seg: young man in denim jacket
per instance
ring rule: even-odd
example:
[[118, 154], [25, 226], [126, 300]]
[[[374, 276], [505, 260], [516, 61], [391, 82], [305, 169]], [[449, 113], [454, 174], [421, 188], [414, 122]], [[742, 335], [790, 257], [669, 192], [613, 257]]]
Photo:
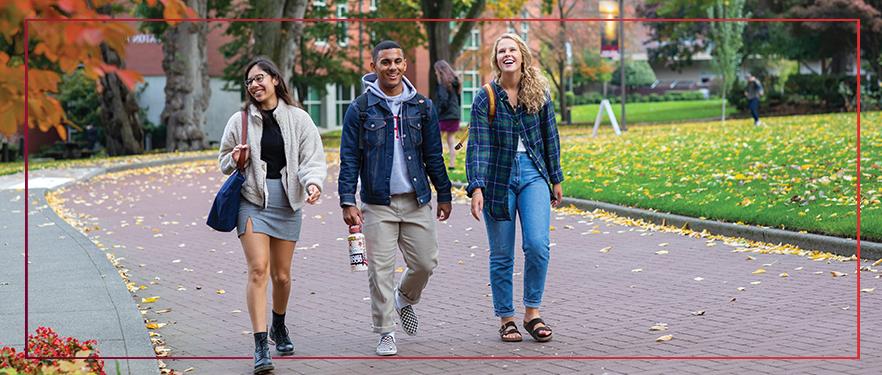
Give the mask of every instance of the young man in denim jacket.
[[[404, 76], [407, 66], [403, 51], [397, 43], [383, 40], [372, 50], [372, 72], [363, 77], [365, 92], [350, 105], [344, 117], [340, 156], [341, 161], [338, 186], [344, 220], [349, 225], [362, 225], [366, 240], [373, 330], [381, 335], [376, 349], [377, 355], [395, 355], [397, 351], [392, 312], [397, 310], [405, 333], [416, 335], [419, 322], [412, 306], [419, 302], [422, 291], [437, 264], [438, 250], [434, 218], [440, 221], [448, 219], [451, 209], [451, 184], [445, 170], [437, 116], [431, 102], [420, 94]], [[400, 245], [407, 267], [398, 284], [394, 283], [395, 251]], [[430, 179], [438, 195], [437, 211], [432, 215]], [[355, 193], [359, 177], [361, 182], [361, 210], [356, 206]]]

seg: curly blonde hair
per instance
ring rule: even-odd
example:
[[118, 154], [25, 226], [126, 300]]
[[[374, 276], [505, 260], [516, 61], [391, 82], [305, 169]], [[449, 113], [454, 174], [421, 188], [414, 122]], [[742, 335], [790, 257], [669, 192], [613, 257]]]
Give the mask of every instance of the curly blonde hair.
[[538, 113], [546, 102], [546, 94], [550, 88], [547, 80], [541, 72], [539, 68], [533, 65], [533, 57], [525, 42], [516, 34], [510, 33], [504, 33], [497, 38], [493, 46], [491, 57], [491, 64], [495, 74], [494, 79], [498, 80], [501, 76], [502, 72], [497, 62], [496, 55], [499, 42], [504, 39], [510, 39], [515, 42], [522, 56], [523, 61], [521, 66], [522, 76], [519, 83], [518, 98], [518, 102], [524, 105], [528, 113]]

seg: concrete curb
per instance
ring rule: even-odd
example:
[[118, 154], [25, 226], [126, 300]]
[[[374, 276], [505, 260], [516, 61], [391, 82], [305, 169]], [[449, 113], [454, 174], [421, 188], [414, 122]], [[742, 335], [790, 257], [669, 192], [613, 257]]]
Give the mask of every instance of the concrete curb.
[[[737, 237], [770, 243], [784, 243], [794, 245], [806, 250], [819, 250], [845, 256], [855, 255], [857, 251], [857, 243], [856, 239], [851, 239], [808, 233], [795, 232], [765, 227], [737, 224], [696, 218], [638, 208], [628, 207], [601, 202], [572, 198], [563, 198], [563, 206], [572, 205], [585, 211], [602, 210], [621, 216], [636, 219], [640, 219], [654, 224], [681, 227], [686, 227], [695, 231], [701, 231], [706, 230], [713, 234]], [[860, 246], [861, 259], [877, 259], [882, 258], [882, 243], [866, 241], [861, 241]], [[468, 184], [453, 182], [454, 186], [465, 188]]]

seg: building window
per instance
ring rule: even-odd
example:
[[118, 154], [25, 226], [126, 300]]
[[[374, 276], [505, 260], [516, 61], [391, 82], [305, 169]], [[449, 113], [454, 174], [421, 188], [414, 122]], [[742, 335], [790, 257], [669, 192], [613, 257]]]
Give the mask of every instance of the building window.
[[322, 122], [321, 99], [320, 91], [314, 87], [308, 87], [306, 100], [303, 101], [303, 104], [315, 124], [321, 126]]
[[[349, 36], [348, 35], [348, 22], [342, 21], [337, 21], [336, 25], [337, 29], [336, 36], [337, 42], [340, 46], [345, 47], [348, 43]], [[341, 19], [346, 19], [348, 15], [348, 5], [346, 0], [337, 0], [336, 7], [336, 18]]]
[[477, 93], [481, 88], [478, 72], [473, 70], [467, 70], [458, 72], [462, 78], [462, 90], [461, 117], [461, 121], [466, 122], [470, 121], [471, 106]]
[[336, 87], [336, 110], [337, 126], [342, 126], [344, 116], [350, 104], [356, 96], [355, 94], [356, 90], [354, 85], [338, 85]]
[[469, 38], [463, 49], [470, 50], [478, 50], [480, 43], [480, 29], [476, 27], [473, 27], [470, 32]]
[[[324, 14], [325, 9], [327, 5], [324, 0], [313, 0], [312, 5], [317, 13]], [[315, 38], [314, 43], [315, 47], [325, 47], [327, 44], [327, 40], [326, 36], [322, 35], [323, 36]]]
[[[481, 42], [480, 37], [480, 29], [477, 27], [471, 27], [470, 34], [464, 44], [463, 49], [466, 50], [478, 50]], [[456, 25], [457, 27], [457, 22], [450, 22], [450, 29], [449, 42], [452, 42], [457, 30]]]
[[[530, 27], [529, 22], [525, 21], [521, 21], [519, 27], [519, 31], [516, 27], [514, 22], [509, 22], [507, 26], [507, 33], [517, 34], [525, 43], [528, 42], [529, 31]], [[521, 14], [521, 18], [528, 18], [528, 14], [525, 12]]]

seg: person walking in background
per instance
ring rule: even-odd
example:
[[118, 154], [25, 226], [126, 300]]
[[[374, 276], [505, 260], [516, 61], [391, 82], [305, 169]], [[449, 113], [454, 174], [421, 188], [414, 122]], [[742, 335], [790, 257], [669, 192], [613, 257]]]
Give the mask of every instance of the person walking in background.
[[447, 61], [443, 60], [439, 60], [434, 63], [434, 70], [438, 84], [436, 106], [438, 114], [440, 129], [446, 140], [449, 154], [448, 169], [454, 170], [456, 166], [455, 134], [460, 128], [461, 107], [460, 109], [462, 88], [455, 72]]
[[[552, 339], [552, 329], [541, 319], [539, 309], [542, 301], [550, 252], [550, 208], [561, 203], [563, 175], [560, 164], [560, 142], [556, 126], [554, 107], [549, 94], [548, 83], [538, 68], [534, 66], [531, 52], [518, 35], [506, 33], [497, 38], [492, 51], [491, 62], [495, 75], [489, 86], [491, 92], [480, 90], [471, 107], [470, 134], [466, 156], [467, 193], [471, 200], [471, 212], [476, 221], [484, 217], [490, 249], [489, 268], [494, 313], [501, 321], [499, 332], [501, 340], [507, 342], [521, 341], [522, 337], [514, 320], [513, 292], [514, 250], [516, 229], [514, 220], [520, 216], [524, 257], [523, 298], [525, 309], [523, 326], [535, 341], [543, 342]], [[489, 115], [490, 100], [494, 100], [495, 115]]]
[[[340, 167], [338, 188], [344, 221], [349, 225], [362, 225], [366, 241], [373, 330], [381, 335], [375, 350], [378, 355], [397, 355], [393, 309], [399, 314], [404, 331], [409, 335], [416, 335], [419, 321], [412, 306], [417, 304], [438, 262], [438, 248], [431, 204], [430, 178], [437, 193], [438, 206], [435, 218], [442, 221], [449, 217], [451, 209], [451, 184], [445, 170], [437, 116], [431, 102], [417, 92], [404, 75], [408, 66], [402, 48], [394, 41], [381, 41], [372, 50], [371, 73], [364, 76], [362, 81], [367, 90], [352, 102], [345, 113], [340, 150]], [[407, 267], [396, 287], [394, 279], [396, 251], [399, 246]], [[362, 209], [356, 207], [355, 192], [360, 179]]]
[[[300, 236], [302, 217], [301, 207], [306, 203], [315, 204], [319, 198], [327, 170], [327, 166], [320, 136], [314, 123], [306, 112], [296, 106], [289, 93], [288, 87], [275, 64], [266, 58], [258, 57], [245, 68], [244, 86], [249, 99], [244, 109], [230, 116], [222, 137], [219, 158], [221, 171], [228, 175], [234, 171], [239, 158], [246, 158], [245, 182], [242, 188], [237, 230], [248, 266], [247, 303], [255, 339], [254, 374], [263, 373], [273, 369], [268, 340], [273, 340], [280, 355], [293, 355], [294, 347], [285, 324], [285, 316], [291, 288], [291, 272], [293, 251]], [[272, 324], [267, 334], [266, 307], [266, 289], [269, 278], [272, 280]], [[247, 113], [247, 145], [242, 145], [241, 122], [243, 113]]]
[[762, 85], [756, 77], [752, 74], [748, 74], [748, 81], [746, 87], [745, 94], [748, 99], [749, 108], [754, 121], [755, 126], [760, 126], [762, 123], [759, 118], [759, 111], [760, 97], [764, 95], [764, 90]]

